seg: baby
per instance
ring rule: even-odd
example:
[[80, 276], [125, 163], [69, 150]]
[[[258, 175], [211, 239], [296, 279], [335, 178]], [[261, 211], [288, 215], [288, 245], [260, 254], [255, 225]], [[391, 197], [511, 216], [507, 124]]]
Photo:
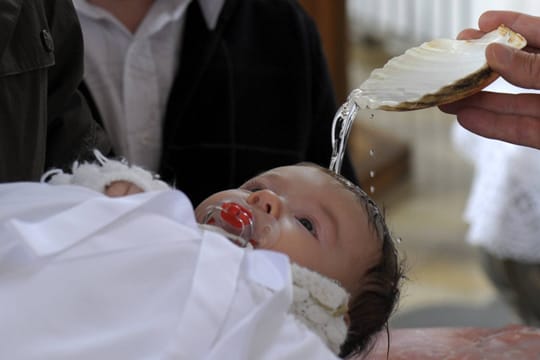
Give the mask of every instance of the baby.
[[[380, 211], [364, 192], [341, 176], [319, 166], [304, 164], [275, 168], [251, 179], [239, 188], [216, 193], [205, 200], [195, 208], [195, 218], [204, 231], [208, 229], [222, 233], [234, 243], [248, 248], [268, 250], [286, 254], [291, 262], [293, 297], [289, 310], [298, 320], [320, 336], [330, 349], [343, 356], [368, 350], [376, 333], [387, 326], [387, 322], [397, 302], [402, 273], [395, 247]], [[157, 180], [141, 169], [101, 158], [101, 166], [86, 164], [74, 166], [73, 174], [55, 173], [50, 183], [63, 184], [78, 184], [104, 192], [109, 182], [126, 180], [145, 190], [167, 189], [167, 185]], [[184, 212], [179, 212], [186, 217], [192, 217]], [[168, 209], [159, 211], [177, 212]], [[78, 220], [69, 218], [70, 223]], [[98, 240], [103, 241], [103, 233]], [[166, 230], [164, 225], [159, 231]]]
[[[369, 345], [373, 335], [385, 326], [398, 298], [401, 271], [394, 243], [385, 224], [383, 216], [373, 201], [358, 187], [341, 176], [317, 165], [303, 163], [298, 165], [275, 168], [251, 179], [237, 189], [222, 191], [211, 196], [196, 207], [196, 218], [199, 223], [208, 222], [209, 208], [212, 219], [213, 208], [224, 210], [222, 204], [242, 204], [231, 211], [240, 224], [254, 224], [254, 229], [249, 231], [254, 238], [251, 245], [256, 248], [268, 249], [287, 254], [293, 264], [315, 271], [327, 278], [337, 281], [350, 295], [343, 312], [348, 328], [345, 344], [330, 342], [334, 350], [341, 348], [342, 355], [365, 350]], [[234, 231], [227, 222], [221, 226]], [[321, 276], [317, 281], [322, 283], [325, 279]], [[334, 315], [340, 314], [337, 309], [333, 309]], [[319, 330], [320, 335], [325, 333]]]

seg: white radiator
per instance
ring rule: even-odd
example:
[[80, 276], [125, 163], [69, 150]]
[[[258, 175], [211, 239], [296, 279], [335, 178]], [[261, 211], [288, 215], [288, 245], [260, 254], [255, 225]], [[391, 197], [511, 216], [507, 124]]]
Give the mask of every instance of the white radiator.
[[472, 27], [476, 28], [479, 15], [486, 10], [502, 9], [519, 11], [535, 15], [540, 14], [540, 1], [536, 0], [401, 0], [347, 0], [347, 6], [349, 26], [353, 38], [369, 36], [384, 43], [392, 53], [400, 53], [405, 49], [431, 39], [440, 37], [453, 38], [464, 28]]

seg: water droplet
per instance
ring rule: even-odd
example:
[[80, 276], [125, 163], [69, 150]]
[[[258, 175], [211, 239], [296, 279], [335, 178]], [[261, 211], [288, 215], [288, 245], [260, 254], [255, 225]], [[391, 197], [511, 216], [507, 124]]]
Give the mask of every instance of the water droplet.
[[373, 193], [375, 192], [375, 186], [370, 186], [370, 192]]
[[375, 154], [375, 150], [374, 149], [370, 149], [369, 151], [369, 155], [373, 157]]
[[373, 170], [372, 169], [369, 173], [370, 178], [374, 178], [375, 176], [375, 171]]
[[402, 238], [401, 237], [397, 237], [396, 240], [396, 241], [398, 244], [402, 242]]
[[370, 114], [369, 118], [370, 120], [374, 119], [375, 115], [373, 114], [374, 113]]

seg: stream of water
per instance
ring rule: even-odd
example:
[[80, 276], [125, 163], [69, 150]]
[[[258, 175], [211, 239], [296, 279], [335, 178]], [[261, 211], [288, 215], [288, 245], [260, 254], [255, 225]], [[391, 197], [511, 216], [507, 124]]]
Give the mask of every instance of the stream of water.
[[347, 144], [351, 129], [352, 129], [352, 125], [360, 108], [354, 99], [358, 96], [359, 89], [355, 89], [348, 97], [347, 100], [338, 110], [333, 120], [331, 137], [332, 153], [329, 168], [332, 171], [339, 174], [340, 173], [344, 155], [347, 148]]

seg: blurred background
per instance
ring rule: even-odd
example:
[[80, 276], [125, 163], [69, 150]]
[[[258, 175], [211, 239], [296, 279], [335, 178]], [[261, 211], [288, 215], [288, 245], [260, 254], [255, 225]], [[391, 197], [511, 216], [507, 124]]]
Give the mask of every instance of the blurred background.
[[[392, 322], [394, 327], [454, 326], [472, 326], [497, 327], [519, 322], [517, 316], [499, 297], [482, 270], [478, 253], [464, 241], [467, 228], [463, 215], [474, 170], [452, 145], [451, 132], [455, 119], [435, 108], [403, 113], [388, 113], [375, 111], [359, 112], [349, 140], [349, 148], [362, 185], [385, 208], [389, 225], [395, 237], [402, 239], [398, 245], [408, 264], [408, 276], [398, 311]], [[462, 29], [477, 26], [477, 19], [485, 10], [504, 9], [524, 12], [535, 15], [540, 14], [540, 2], [531, 0], [382, 0], [300, 0], [302, 4], [317, 22], [335, 85], [338, 102], [345, 102], [348, 94], [365, 80], [373, 69], [383, 66], [386, 61], [409, 48], [438, 37], [455, 38]], [[497, 82], [494, 86], [505, 87], [504, 83]]]

